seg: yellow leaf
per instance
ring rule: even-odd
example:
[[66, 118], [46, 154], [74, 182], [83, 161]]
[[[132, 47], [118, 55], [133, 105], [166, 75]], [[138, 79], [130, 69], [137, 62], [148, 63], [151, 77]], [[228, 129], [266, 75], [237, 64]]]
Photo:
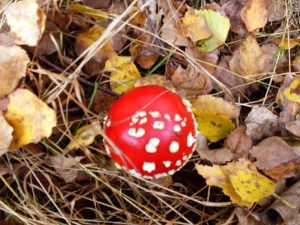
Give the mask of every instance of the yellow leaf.
[[230, 197], [231, 201], [239, 205], [243, 206], [250, 207], [256, 202], [270, 195], [274, 194], [275, 188], [275, 183], [266, 177], [259, 173], [254, 165], [248, 160], [245, 159], [241, 159], [237, 162], [230, 163], [224, 166], [213, 165], [211, 168], [210, 166], [196, 165], [197, 172], [206, 179], [207, 185], [216, 186], [222, 188], [223, 192]]
[[0, 94], [0, 98], [1, 98], [11, 93], [17, 86], [21, 78], [25, 76], [26, 68], [30, 60], [27, 54], [21, 47], [17, 46], [10, 47], [0, 46], [0, 51], [2, 55], [2, 57], [0, 57], [0, 79], [1, 83]]
[[8, 152], [9, 148], [10, 145], [13, 138], [12, 133], [13, 133], [13, 129], [8, 123], [3, 116], [1, 110], [0, 112], [0, 156]]
[[198, 124], [198, 130], [212, 142], [216, 142], [226, 137], [235, 127], [231, 119], [237, 118], [239, 114], [239, 110], [231, 104], [225, 101], [221, 98], [219, 98], [207, 95], [202, 95], [192, 101], [193, 110]]
[[261, 74], [263, 73], [266, 67], [267, 63], [267, 59], [265, 53], [264, 55], [258, 44], [255, 37], [251, 35], [249, 35], [243, 42], [241, 46], [234, 53], [233, 58], [229, 61], [230, 70], [241, 75], [246, 79], [244, 80], [249, 82], [253, 80], [262, 76]]
[[277, 39], [273, 39], [272, 42], [278, 46], [280, 47], [284, 47], [285, 50], [291, 49], [295, 47], [300, 43], [300, 39], [295, 39], [285, 38], [281, 39], [283, 38], [279, 38]]
[[5, 115], [5, 118], [10, 125], [14, 128], [13, 139], [11, 144], [10, 149], [14, 150], [30, 143], [35, 143], [39, 142], [42, 138], [51, 136], [52, 131], [53, 127], [56, 126], [56, 115], [55, 111], [50, 108], [43, 102], [39, 99], [31, 92], [25, 89], [17, 89], [16, 91], [9, 95], [9, 103], [7, 107], [7, 111]]
[[81, 147], [85, 147], [93, 143], [94, 140], [97, 135], [99, 135], [99, 134], [101, 130], [101, 125], [98, 123], [100, 122], [93, 122], [92, 124], [86, 125], [79, 128], [74, 136], [75, 137], [72, 137], [71, 141], [67, 146], [66, 148], [70, 150], [76, 149]]
[[75, 13], [81, 13], [86, 14], [90, 16], [96, 20], [107, 21], [108, 16], [107, 13], [99, 9], [95, 9], [87, 6], [76, 3], [76, 4], [71, 5], [68, 9], [68, 11]]
[[300, 103], [300, 93], [298, 92], [300, 85], [300, 79], [299, 77], [295, 77], [289, 85], [283, 92], [283, 94], [286, 98], [289, 101], [297, 103]]
[[110, 80], [110, 84], [113, 91], [120, 94], [126, 92], [134, 87], [134, 84], [137, 79], [141, 78], [140, 72], [139, 72], [137, 68], [133, 62], [131, 57], [123, 56], [117, 56], [115, 57], [110, 59], [106, 61], [105, 68], [106, 71], [111, 72]]
[[195, 11], [199, 11], [189, 7], [188, 10], [185, 15], [181, 20], [181, 25], [183, 32], [186, 37], [190, 37], [193, 42], [196, 42], [210, 37], [211, 36], [211, 32], [207, 24], [205, 17], [201, 15], [196, 15]]
[[13, 3], [4, 11], [6, 15], [8, 25], [10, 26], [10, 32], [14, 35], [16, 43], [20, 45], [24, 45], [23, 44], [31, 46], [35, 46], [38, 42], [44, 32], [46, 20], [46, 16], [40, 8], [36, 0], [24, 0], [22, 1], [18, 1]]
[[250, 32], [263, 27], [266, 25], [268, 17], [267, 2], [266, 0], [249, 0], [246, 5], [245, 5], [241, 11], [241, 17], [246, 26], [247, 30]]
[[196, 15], [200, 15], [205, 17], [207, 23], [210, 30], [212, 34], [208, 39], [202, 40], [197, 43], [199, 50], [203, 52], [208, 52], [212, 51], [221, 45], [224, 44], [227, 38], [228, 32], [230, 28], [230, 21], [228, 17], [224, 16], [219, 12], [216, 12], [212, 10], [198, 10], [200, 11], [196, 11]]

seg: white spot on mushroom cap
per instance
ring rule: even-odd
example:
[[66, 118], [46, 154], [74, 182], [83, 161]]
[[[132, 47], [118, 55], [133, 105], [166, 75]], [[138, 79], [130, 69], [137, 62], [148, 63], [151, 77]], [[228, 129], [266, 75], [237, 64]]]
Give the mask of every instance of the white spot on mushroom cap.
[[149, 142], [148, 143], [145, 148], [148, 153], [155, 153], [157, 150], [157, 146], [159, 145], [160, 141], [158, 138], [151, 138]]
[[178, 125], [174, 125], [173, 130], [175, 132], [180, 132], [181, 131], [181, 127]]
[[115, 164], [116, 168], [120, 170], [121, 168], [121, 166], [119, 164], [115, 162]]
[[176, 153], [179, 149], [179, 143], [176, 141], [172, 141], [169, 147], [169, 151], [172, 153]]
[[137, 123], [139, 119], [137, 114], [135, 115], [131, 118], [132, 123], [135, 123], [133, 124]]
[[141, 117], [144, 117], [148, 114], [144, 111], [142, 111], [137, 114]]
[[178, 166], [182, 165], [181, 164], [181, 160], [177, 160], [175, 165]]
[[169, 114], [165, 114], [164, 116], [166, 120], [167, 119], [169, 121], [171, 121], [171, 118]]
[[184, 121], [182, 121], [181, 124], [182, 127], [185, 127], [186, 126], [186, 122]]
[[185, 161], [186, 161], [188, 157], [189, 156], [185, 155], [181, 158]]
[[153, 126], [154, 129], [159, 129], [160, 130], [164, 129], [164, 122], [162, 121], [154, 121]]
[[181, 121], [182, 119], [179, 114], [175, 114], [174, 120], [177, 122]]
[[108, 127], [112, 126], [111, 125], [111, 120], [107, 120], [106, 125]]
[[159, 179], [164, 177], [168, 175], [167, 173], [162, 173], [154, 175], [155, 179]]
[[145, 117], [143, 118], [139, 121], [140, 126], [141, 125], [144, 124], [147, 122], [147, 118]]
[[156, 111], [152, 111], [154, 112], [149, 112], [150, 115], [154, 118], [160, 118], [161, 116], [160, 112]]
[[173, 175], [176, 171], [177, 170], [172, 170], [168, 171], [169, 176], [170, 175]]
[[164, 166], [167, 168], [169, 168], [171, 164], [171, 161], [163, 161]]
[[142, 128], [137, 128], [139, 129], [134, 128], [130, 128], [128, 131], [128, 135], [138, 138], [141, 137], [145, 134], [145, 130]]
[[144, 162], [143, 167], [142, 166], [143, 171], [145, 171], [149, 173], [150, 173], [156, 169], [156, 166], [154, 162]]
[[141, 174], [134, 169], [130, 169], [132, 170], [129, 170], [129, 173], [134, 176], [139, 177], [141, 177]]
[[187, 146], [190, 147], [196, 142], [196, 138], [193, 136], [191, 132], [188, 134], [187, 141]]

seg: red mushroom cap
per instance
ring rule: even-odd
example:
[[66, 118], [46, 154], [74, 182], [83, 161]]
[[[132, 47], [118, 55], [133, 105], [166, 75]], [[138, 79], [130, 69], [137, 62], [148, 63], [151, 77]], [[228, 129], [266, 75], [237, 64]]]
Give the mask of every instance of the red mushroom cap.
[[197, 125], [193, 114], [191, 110], [189, 102], [170, 90], [164, 87], [155, 85], [149, 85], [136, 88], [122, 95], [112, 106], [109, 111], [104, 123], [104, 132], [106, 136], [115, 146], [110, 145], [106, 139], [104, 143], [108, 152], [118, 165], [124, 168], [127, 168], [132, 174], [149, 178], [159, 178], [169, 174], [171, 175], [185, 164], [194, 151], [196, 143]]

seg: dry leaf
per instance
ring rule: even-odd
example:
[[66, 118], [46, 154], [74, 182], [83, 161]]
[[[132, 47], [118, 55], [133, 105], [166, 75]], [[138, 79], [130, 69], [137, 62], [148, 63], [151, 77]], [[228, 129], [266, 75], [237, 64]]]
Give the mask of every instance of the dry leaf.
[[234, 212], [237, 217], [239, 222], [238, 225], [263, 225], [263, 223], [260, 218], [258, 213], [253, 212], [253, 210], [248, 210], [244, 208], [238, 207], [236, 208], [235, 208]]
[[231, 120], [233, 118], [237, 118], [239, 114], [239, 109], [227, 102], [226, 102], [221, 98], [214, 97], [209, 95], [202, 95], [192, 101], [193, 110], [198, 124], [198, 129], [202, 135], [206, 136], [210, 141], [215, 142], [222, 139], [226, 137], [230, 131], [232, 131], [235, 127]]
[[77, 149], [79, 148], [88, 146], [94, 142], [95, 137], [99, 135], [101, 130], [101, 126], [99, 122], [95, 121], [91, 124], [90, 124], [83, 126], [78, 129], [76, 133], [71, 139], [70, 143], [68, 144], [66, 148], [69, 150]]
[[187, 69], [183, 69], [180, 64], [172, 76], [171, 79], [174, 85], [175, 86], [180, 89], [184, 89], [185, 93], [185, 95], [194, 95], [205, 94], [209, 93], [212, 89], [212, 82], [210, 78], [207, 75], [198, 73], [198, 71], [193, 67], [189, 65]]
[[[268, 215], [269, 210], [274, 210], [279, 213], [279, 214], [282, 218], [284, 222], [283, 224], [290, 225], [298, 225], [300, 220], [300, 212], [299, 214], [300, 206], [300, 181], [298, 181], [290, 187], [284, 192], [280, 194], [279, 198], [275, 200], [275, 201], [269, 208], [266, 212], [267, 217]], [[271, 216], [270, 221], [274, 221], [274, 213], [270, 213], [269, 215]]]
[[181, 18], [181, 24], [182, 30], [185, 36], [190, 38], [193, 42], [197, 42], [197, 41], [209, 38], [211, 36], [211, 32], [209, 28], [208, 27], [206, 20], [204, 16], [198, 14], [199, 10], [196, 10], [190, 7], [189, 7], [183, 18]]
[[0, 113], [0, 156], [1, 156], [9, 151], [9, 147], [11, 143], [13, 138], [12, 134], [13, 132], [13, 128], [8, 123], [3, 116], [1, 110]]
[[225, 16], [223, 16], [220, 12], [216, 12], [212, 10], [200, 10], [196, 12], [199, 15], [204, 16], [207, 22], [209, 28], [212, 34], [209, 38], [198, 42], [197, 45], [200, 51], [204, 52], [208, 52], [212, 51], [223, 44], [224, 44], [227, 38], [228, 32], [230, 28], [230, 23], [229, 19]]
[[271, 111], [264, 107], [254, 106], [251, 111], [248, 115], [245, 121], [245, 124], [247, 128], [247, 133], [251, 138], [254, 141], [261, 140], [262, 138], [274, 135], [275, 133], [279, 131], [278, 124], [278, 117], [271, 112]]
[[231, 26], [230, 25], [230, 29], [231, 31], [240, 35], [243, 36], [247, 33], [247, 30], [244, 23], [243, 22], [240, 15], [240, 12], [243, 7], [243, 5], [240, 0], [229, 0], [223, 4], [221, 9], [225, 12], [225, 14], [229, 17]]
[[235, 156], [235, 158], [239, 158], [242, 157], [247, 158], [247, 157], [252, 146], [252, 141], [250, 137], [246, 134], [246, 127], [242, 125], [238, 127], [229, 134], [225, 140], [224, 145], [226, 148], [230, 149]]
[[156, 74], [153, 74], [150, 76], [143, 77], [135, 81], [134, 86], [135, 87], [143, 86], [148, 85], [158, 85], [170, 88], [174, 88], [171, 83], [171, 82], [166, 79], [166, 76], [164, 76]]
[[30, 61], [28, 56], [26, 52], [21, 48], [17, 46], [10, 47], [0, 46], [0, 53], [1, 51], [0, 60], [0, 77], [1, 83], [0, 94], [0, 98], [1, 98], [7, 95], [13, 91], [17, 86], [21, 78], [25, 76], [26, 69], [29, 62]]
[[286, 123], [285, 126], [286, 130], [289, 131], [289, 132], [297, 137], [300, 137], [300, 121], [298, 120], [294, 121], [291, 121]]
[[35, 143], [39, 142], [42, 138], [51, 136], [52, 130], [56, 125], [56, 115], [55, 111], [50, 108], [43, 102], [39, 99], [31, 92], [25, 89], [17, 89], [16, 91], [9, 95], [9, 103], [7, 107], [7, 111], [5, 115], [5, 118], [10, 125], [14, 128], [13, 140], [9, 149], [13, 150], [17, 149], [30, 143]]
[[267, 5], [268, 17], [268, 21], [271, 22], [279, 21], [283, 20], [286, 14], [286, 4], [287, 3], [276, 0], [267, 0]]
[[15, 45], [15, 39], [11, 33], [9, 32], [0, 32], [0, 46], [2, 46], [11, 47]]
[[235, 157], [235, 156], [230, 149], [226, 148], [223, 148], [210, 150], [206, 148], [198, 151], [198, 153], [200, 157], [202, 160], [206, 160], [214, 164], [224, 164], [224, 163], [232, 161]]
[[22, 1], [14, 2], [5, 10], [5, 14], [7, 19], [7, 22], [10, 27], [10, 31], [15, 37], [15, 42], [20, 45], [24, 45], [23, 44], [31, 46], [35, 46], [38, 42], [42, 35], [45, 28], [46, 15], [39, 9], [39, 6], [36, 0], [24, 0]]
[[300, 161], [299, 158], [290, 146], [279, 137], [270, 137], [265, 139], [251, 149], [251, 153], [256, 159], [255, 165], [267, 175], [272, 178], [278, 180], [283, 179], [294, 176], [298, 165]]
[[84, 156], [79, 156], [72, 158], [63, 157], [59, 155], [55, 155], [57, 156], [50, 156], [49, 158], [50, 162], [56, 171], [60, 176], [66, 183], [74, 182], [78, 175], [78, 169], [74, 167], [74, 166], [84, 158]]
[[93, 8], [77, 3], [70, 5], [68, 9], [69, 12], [78, 13], [82, 13], [90, 16], [96, 20], [107, 21], [108, 16], [107, 13], [99, 9]]
[[[278, 47], [275, 44], [269, 43], [261, 46], [261, 50], [266, 58], [266, 62], [264, 71], [265, 73], [269, 72], [273, 72], [274, 68], [275, 68], [278, 70], [283, 63], [284, 63], [285, 57], [278, 57], [279, 51]], [[278, 61], [277, 62], [277, 57], [278, 59]], [[275, 80], [274, 78], [273, 80]]]
[[140, 72], [139, 71], [133, 62], [131, 57], [123, 56], [116, 56], [106, 61], [105, 68], [106, 71], [111, 72], [110, 80], [110, 84], [113, 91], [119, 94], [123, 93], [133, 88], [134, 84], [137, 79], [141, 78]]
[[221, 187], [224, 193], [230, 197], [231, 201], [239, 205], [248, 207], [249, 208], [256, 202], [274, 193], [275, 189], [275, 183], [274, 183], [266, 177], [259, 173], [254, 165], [248, 160], [241, 159], [237, 162], [230, 163], [224, 166], [213, 165], [213, 167], [200, 165], [196, 165], [196, 168], [199, 174], [205, 178], [207, 185], [216, 186]]
[[234, 53], [233, 58], [229, 61], [230, 70], [234, 72], [243, 76], [246, 82], [247, 81], [251, 81], [254, 79], [259, 78], [263, 75], [260, 74], [263, 73], [265, 69], [266, 65], [266, 57], [263, 53], [258, 44], [255, 37], [251, 35], [249, 35], [242, 43], [242, 44]]
[[190, 44], [189, 43], [186, 37], [184, 37], [182, 33], [179, 30], [178, 25], [179, 19], [174, 15], [171, 12], [165, 16], [163, 20], [163, 24], [161, 28], [161, 37], [165, 42], [170, 43], [176, 46], [187, 46]]
[[265, 26], [267, 22], [268, 17], [267, 4], [267, 0], [249, 0], [246, 5], [245, 5], [241, 11], [241, 17], [246, 26], [247, 30], [251, 32], [259, 28], [261, 28]]
[[277, 45], [277, 46], [282, 47], [286, 50], [291, 49], [295, 47], [300, 43], [300, 39], [284, 38], [279, 38], [275, 39], [272, 39], [272, 42]]
[[294, 59], [292, 64], [294, 69], [296, 72], [300, 72], [300, 56], [296, 56], [296, 58]]

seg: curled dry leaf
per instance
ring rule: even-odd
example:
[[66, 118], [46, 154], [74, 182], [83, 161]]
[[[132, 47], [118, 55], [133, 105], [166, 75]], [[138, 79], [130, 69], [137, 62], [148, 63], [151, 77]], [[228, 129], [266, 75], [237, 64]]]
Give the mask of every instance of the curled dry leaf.
[[202, 40], [197, 43], [199, 50], [203, 52], [208, 52], [212, 51], [220, 46], [225, 43], [230, 27], [230, 20], [225, 16], [218, 12], [211, 10], [200, 10], [196, 13], [202, 16], [206, 19], [208, 26], [212, 34], [208, 39]]
[[250, 136], [253, 141], [257, 141], [262, 139], [262, 138], [274, 135], [278, 130], [279, 132], [278, 121], [278, 117], [269, 110], [267, 108], [258, 106], [254, 106], [251, 111], [248, 115], [245, 121], [245, 124], [247, 128], [246, 133]]
[[90, 124], [83, 126], [78, 129], [76, 133], [72, 138], [70, 142], [67, 146], [66, 148], [69, 150], [77, 149], [81, 147], [85, 147], [93, 143], [95, 138], [95, 137], [99, 135], [101, 131], [101, 126], [99, 122], [95, 121], [91, 124]]
[[239, 113], [239, 109], [230, 103], [225, 101], [221, 98], [214, 97], [209, 95], [202, 95], [192, 101], [193, 110], [197, 120], [198, 124], [198, 129], [202, 135], [206, 136], [210, 141], [215, 142], [222, 139], [226, 137], [230, 131], [232, 131], [235, 127], [231, 120], [238, 117]]
[[105, 70], [109, 72], [111, 72], [110, 80], [110, 84], [113, 91], [119, 94], [123, 93], [133, 88], [134, 87], [134, 83], [137, 79], [141, 78], [140, 72], [139, 71], [133, 62], [131, 57], [123, 56], [116, 56], [106, 61], [105, 66]]
[[245, 5], [241, 11], [241, 17], [246, 26], [247, 30], [251, 32], [259, 28], [261, 28], [265, 26], [267, 22], [268, 16], [267, 4], [267, 0], [249, 0], [246, 5]]
[[0, 98], [1, 98], [7, 95], [13, 91], [17, 86], [21, 78], [25, 76], [26, 69], [29, 62], [30, 61], [28, 56], [26, 52], [21, 48], [17, 46], [10, 47], [0, 46], [0, 53], [1, 51], [0, 60], [0, 77], [1, 83], [0, 94]]
[[13, 129], [8, 123], [3, 116], [1, 110], [0, 113], [0, 156], [8, 152], [9, 151], [9, 147], [11, 143], [13, 138], [12, 133], [13, 133]]
[[290, 146], [280, 138], [273, 136], [275, 137], [270, 137], [262, 141], [257, 145], [252, 148], [250, 152], [256, 159], [255, 165], [267, 175], [272, 178], [278, 180], [283, 179], [294, 176], [298, 165], [300, 161], [300, 157], [296, 154]]
[[211, 36], [211, 32], [207, 24], [206, 20], [204, 16], [198, 14], [199, 10], [196, 10], [190, 7], [189, 7], [183, 18], [181, 18], [181, 24], [182, 30], [185, 36], [190, 38], [193, 42], [197, 42], [197, 41], [209, 38]]
[[184, 90], [186, 95], [194, 95], [205, 94], [209, 93], [212, 89], [212, 82], [210, 78], [207, 75], [199, 73], [195, 68], [190, 65], [185, 69], [184, 69], [179, 65], [172, 76], [171, 79], [173, 83], [177, 88], [182, 89]]
[[43, 102], [39, 99], [31, 92], [25, 89], [18, 89], [9, 95], [9, 103], [7, 107], [7, 111], [5, 115], [5, 118], [10, 125], [14, 128], [13, 139], [9, 149], [13, 150], [17, 149], [30, 143], [35, 143], [39, 142], [42, 138], [51, 136], [52, 130], [55, 125], [56, 127], [56, 114], [54, 110], [49, 107]]
[[49, 156], [50, 162], [56, 171], [60, 176], [66, 183], [74, 182], [78, 175], [78, 169], [74, 167], [74, 166], [84, 158], [83, 156], [79, 156], [72, 158], [68, 158], [58, 155], [54, 156]]
[[230, 197], [231, 201], [239, 205], [244, 206], [249, 208], [256, 202], [274, 193], [275, 189], [275, 183], [274, 183], [266, 177], [259, 173], [254, 165], [248, 160], [241, 159], [237, 162], [233, 162], [228, 164], [224, 166], [213, 165], [212, 167], [210, 166], [196, 165], [196, 168], [199, 174], [205, 178], [207, 185], [216, 186], [222, 188], [223, 192]]
[[188, 46], [189, 44], [188, 40], [187, 39], [179, 30], [178, 23], [179, 23], [179, 19], [171, 12], [170, 12], [164, 17], [163, 22], [163, 24], [161, 28], [161, 38], [166, 42], [172, 44], [176, 46]]
[[231, 151], [235, 156], [235, 158], [241, 158], [239, 157], [247, 158], [247, 157], [252, 146], [252, 142], [251, 138], [247, 135], [245, 126], [242, 125], [238, 127], [229, 134], [225, 140], [224, 145], [227, 148], [231, 150]]
[[35, 46], [38, 42], [42, 35], [45, 28], [46, 15], [41, 11], [38, 4], [36, 0], [24, 0], [22, 1], [14, 2], [5, 10], [5, 14], [7, 19], [7, 22], [10, 27], [11, 33], [14, 35], [16, 44], [22, 45]]
[[247, 81], [252, 81], [253, 79], [260, 78], [265, 69], [267, 60], [265, 55], [264, 55], [257, 42], [255, 37], [251, 35], [250, 35], [246, 37], [246, 38], [242, 43], [242, 44], [234, 53], [233, 58], [229, 61], [230, 70], [234, 72], [243, 76], [246, 82]]

